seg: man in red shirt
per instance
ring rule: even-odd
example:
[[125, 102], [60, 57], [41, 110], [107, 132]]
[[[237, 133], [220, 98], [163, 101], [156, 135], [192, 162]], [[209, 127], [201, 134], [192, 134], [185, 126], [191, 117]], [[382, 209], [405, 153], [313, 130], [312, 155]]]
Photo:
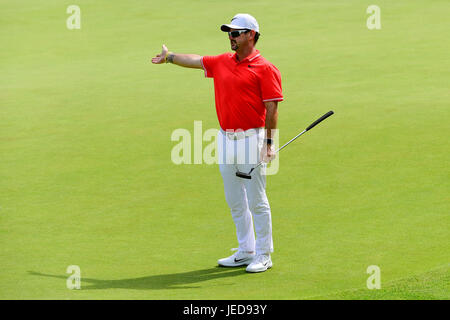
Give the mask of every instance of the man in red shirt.
[[266, 165], [258, 167], [252, 174], [252, 179], [243, 179], [236, 176], [236, 171], [247, 172], [261, 159], [267, 163], [275, 157], [273, 142], [278, 116], [277, 103], [283, 100], [280, 72], [275, 66], [265, 59], [255, 47], [260, 35], [259, 26], [255, 18], [248, 14], [236, 14], [229, 24], [221, 25], [221, 31], [228, 32], [231, 48], [235, 53], [226, 53], [215, 56], [202, 56], [194, 54], [181, 54], [169, 52], [164, 44], [162, 52], [152, 59], [153, 64], [170, 63], [189, 68], [203, 69], [206, 77], [214, 78], [216, 111], [221, 129], [218, 134], [218, 145], [219, 167], [223, 178], [225, 194], [236, 228], [237, 239], [239, 244], [237, 252], [229, 257], [218, 260], [218, 265], [231, 267], [247, 265], [247, 272], [262, 272], [272, 267], [271, 254], [273, 249], [271, 213], [265, 190], [266, 182], [265, 172]]

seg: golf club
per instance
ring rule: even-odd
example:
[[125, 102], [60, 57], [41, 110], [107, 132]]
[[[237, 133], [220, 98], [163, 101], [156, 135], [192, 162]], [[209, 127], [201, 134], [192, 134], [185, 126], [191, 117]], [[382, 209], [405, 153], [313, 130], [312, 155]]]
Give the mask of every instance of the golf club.
[[[329, 111], [315, 121], [304, 130], [286, 143], [281, 147], [277, 150], [276, 149], [275, 154], [282, 150], [284, 148], [303, 134], [311, 129], [324, 120], [330, 116], [334, 114], [334, 112], [333, 111]], [[247, 173], [238, 171], [236, 172], [236, 176], [246, 179], [251, 179], [251, 173], [263, 163], [263, 161], [261, 161]]]

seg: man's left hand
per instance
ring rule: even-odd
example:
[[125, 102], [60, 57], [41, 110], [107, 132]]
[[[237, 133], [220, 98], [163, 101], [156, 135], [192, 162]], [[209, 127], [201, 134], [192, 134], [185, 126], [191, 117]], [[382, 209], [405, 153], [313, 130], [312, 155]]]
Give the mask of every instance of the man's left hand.
[[261, 153], [260, 157], [263, 162], [268, 163], [273, 160], [275, 159], [276, 155], [274, 147], [270, 144], [267, 144], [265, 143], [261, 151]]

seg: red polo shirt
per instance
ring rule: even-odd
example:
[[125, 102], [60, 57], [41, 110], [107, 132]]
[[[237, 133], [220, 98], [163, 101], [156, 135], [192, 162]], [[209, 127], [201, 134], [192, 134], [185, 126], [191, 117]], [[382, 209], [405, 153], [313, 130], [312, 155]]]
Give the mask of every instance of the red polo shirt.
[[246, 130], [265, 126], [266, 109], [264, 103], [266, 101], [283, 101], [281, 82], [281, 75], [278, 69], [261, 55], [257, 49], [253, 54], [241, 61], [238, 61], [236, 53], [226, 53], [215, 56], [203, 56], [201, 59], [202, 65], [205, 72], [205, 77], [210, 77], [214, 78], [215, 97], [216, 110], [220, 126], [224, 130], [231, 129], [235, 130], [239, 129]]

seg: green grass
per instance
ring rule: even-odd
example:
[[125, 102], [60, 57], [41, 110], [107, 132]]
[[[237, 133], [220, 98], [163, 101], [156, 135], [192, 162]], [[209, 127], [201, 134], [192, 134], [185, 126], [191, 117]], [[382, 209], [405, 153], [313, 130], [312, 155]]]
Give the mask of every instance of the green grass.
[[381, 288], [377, 290], [355, 289], [346, 290], [324, 297], [314, 297], [310, 299], [357, 300], [432, 300], [450, 300], [450, 265], [445, 266], [422, 274], [392, 281]]
[[[448, 1], [380, 1], [382, 30], [368, 31], [365, 10], [373, 2], [357, 1], [236, 1], [131, 1], [121, 2], [76, 0], [82, 11], [81, 30], [66, 29], [66, 9], [73, 1], [0, 0], [0, 37], [3, 44], [0, 57], [0, 299], [449, 299], [449, 204], [450, 184], [448, 139], [450, 135], [449, 80]], [[285, 100], [279, 107], [280, 143], [289, 139], [319, 116], [332, 108], [336, 114], [280, 154], [280, 173], [268, 178], [268, 194], [273, 213], [274, 269], [262, 274], [246, 274], [244, 269], [217, 269], [216, 260], [230, 253], [229, 248], [236, 247], [235, 230], [224, 198], [221, 177], [216, 165], [175, 165], [170, 161], [171, 133], [179, 127], [193, 131], [193, 120], [203, 120], [203, 128], [217, 128], [212, 79], [205, 79], [201, 70], [189, 70], [169, 65], [155, 66], [148, 61], [165, 44], [173, 51], [207, 55], [229, 51], [228, 39], [217, 27], [238, 12], [250, 12], [259, 20], [262, 35], [257, 48], [281, 70]], [[82, 290], [66, 289], [66, 267], [73, 264], [81, 267]], [[382, 290], [366, 289], [366, 267], [375, 264], [381, 268]]]

